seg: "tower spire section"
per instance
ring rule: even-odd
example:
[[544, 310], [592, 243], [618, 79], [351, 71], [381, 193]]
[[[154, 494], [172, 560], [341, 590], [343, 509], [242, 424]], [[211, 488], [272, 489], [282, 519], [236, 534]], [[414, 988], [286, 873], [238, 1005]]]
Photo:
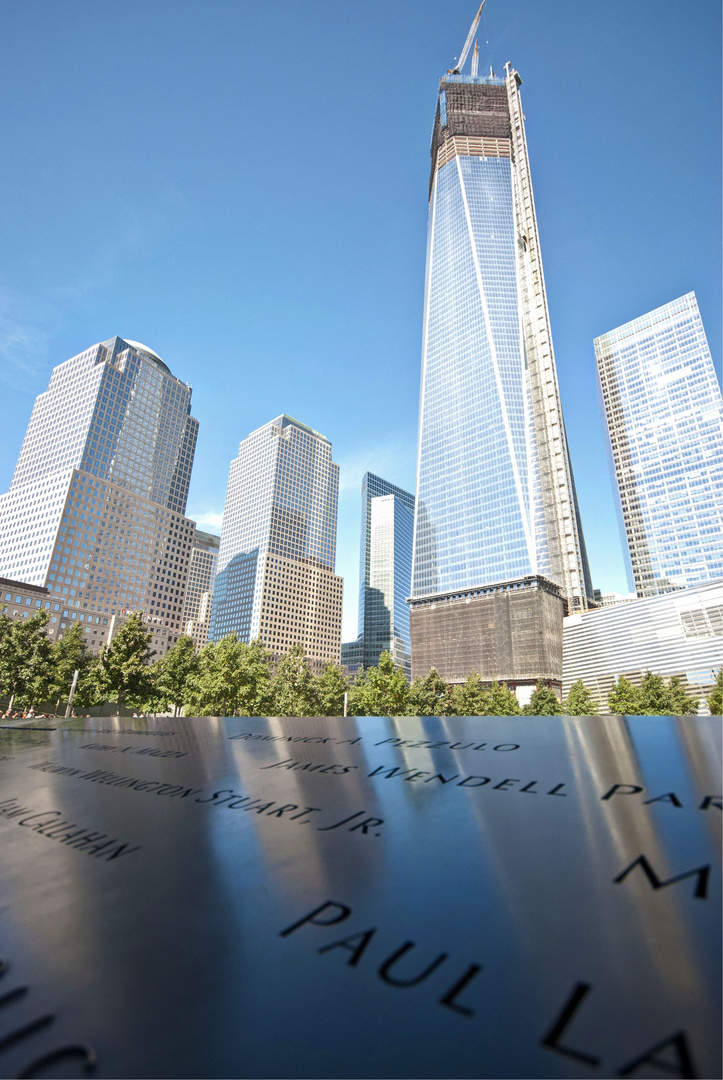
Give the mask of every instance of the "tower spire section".
[[529, 372], [533, 421], [537, 434], [538, 460], [543, 510], [548, 539], [551, 577], [563, 586], [570, 610], [586, 610], [592, 593], [563, 418], [552, 339], [520, 93], [521, 77], [508, 62], [505, 66], [505, 78], [510, 118], [515, 216], [518, 241], [518, 271], [525, 352]]

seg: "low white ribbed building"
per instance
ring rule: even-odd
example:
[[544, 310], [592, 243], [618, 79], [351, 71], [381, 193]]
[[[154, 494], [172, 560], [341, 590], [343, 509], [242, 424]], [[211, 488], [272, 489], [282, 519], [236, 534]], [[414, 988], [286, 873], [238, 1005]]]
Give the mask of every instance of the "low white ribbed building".
[[571, 615], [563, 621], [563, 695], [567, 695], [573, 682], [580, 678], [595, 697], [602, 711], [607, 711], [607, 696], [615, 679], [621, 675], [638, 686], [646, 670], [661, 674], [667, 680], [674, 675], [680, 677], [689, 695], [700, 698], [700, 713], [708, 713], [705, 698], [710, 692], [717, 671], [723, 664], [723, 581], [716, 581], [696, 587]]

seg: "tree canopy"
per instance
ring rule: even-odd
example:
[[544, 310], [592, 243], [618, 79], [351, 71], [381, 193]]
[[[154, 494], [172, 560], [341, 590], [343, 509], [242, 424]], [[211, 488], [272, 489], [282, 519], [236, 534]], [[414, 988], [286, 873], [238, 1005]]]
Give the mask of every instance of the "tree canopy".
[[[140, 611], [129, 615], [109, 644], [96, 657], [89, 652], [83, 625], [75, 622], [55, 644], [47, 634], [48, 613], [41, 610], [25, 620], [14, 620], [0, 613], [0, 698], [9, 699], [8, 711], [50, 701], [57, 711], [68, 695], [75, 670], [80, 671], [74, 702], [86, 707], [108, 701], [150, 712], [184, 711], [186, 715], [343, 716], [346, 694], [349, 716], [509, 716], [596, 715], [599, 709], [592, 693], [580, 679], [573, 683], [564, 702], [540, 680], [528, 704], [522, 709], [512, 689], [504, 683], [485, 683], [479, 673], [472, 672], [462, 684], [449, 685], [434, 668], [410, 684], [389, 653], [382, 653], [378, 665], [359, 672], [353, 679], [337, 663], [327, 662], [320, 670], [311, 665], [300, 643], [278, 658], [258, 640], [244, 644], [234, 633], [197, 651], [191, 638], [182, 635], [166, 655], [153, 662], [152, 637]], [[698, 712], [698, 699], [689, 696], [681, 677], [672, 677], [667, 683], [660, 675], [647, 670], [637, 686], [623, 675], [616, 679], [608, 696], [609, 711], [621, 715], [684, 715]], [[723, 692], [723, 671], [719, 671], [708, 701], [712, 713], [720, 715]]]

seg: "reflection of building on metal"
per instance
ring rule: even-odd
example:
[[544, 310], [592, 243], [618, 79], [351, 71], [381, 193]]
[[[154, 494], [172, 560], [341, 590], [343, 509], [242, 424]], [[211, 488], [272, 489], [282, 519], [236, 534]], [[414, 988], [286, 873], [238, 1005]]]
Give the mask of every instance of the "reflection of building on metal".
[[607, 432], [609, 457], [630, 587], [641, 599], [723, 578], [723, 400], [694, 292], [688, 294], [595, 339], [600, 405]]
[[190, 414], [191, 392], [148, 347], [115, 336], [54, 367], [47, 391], [37, 396], [8, 494], [0, 496], [0, 573], [9, 578], [47, 587], [59, 623], [56, 634], [74, 621], [85, 623], [91, 648], [101, 643], [102, 631], [111, 616], [142, 609], [158, 655], [180, 636], [186, 574], [194, 524], [184, 516], [199, 423]]
[[502, 681], [508, 683], [523, 704], [528, 701], [538, 681], [559, 693], [561, 688], [562, 662], [562, 621], [564, 602], [559, 588], [542, 576], [531, 577], [487, 587], [411, 599], [411, 632], [414, 675], [425, 675], [433, 666], [448, 683], [463, 683], [470, 672], [476, 671], [484, 682]]
[[208, 637], [214, 642], [233, 632], [243, 641], [260, 640], [278, 656], [285, 654], [298, 642], [316, 670], [327, 662], [340, 660], [343, 580], [334, 573], [336, 542], [339, 467], [331, 461], [332, 445], [322, 434], [284, 414], [253, 432], [240, 443], [238, 456], [231, 462]]
[[679, 676], [690, 696], [700, 698], [700, 713], [708, 714], [705, 696], [709, 694], [723, 655], [723, 580], [687, 589], [570, 616], [563, 622], [563, 690], [566, 694], [573, 682], [581, 678], [603, 710], [607, 710], [607, 696], [615, 679], [623, 674], [633, 684], [639, 684], [646, 669], [666, 677]]
[[361, 667], [368, 668], [377, 665], [382, 652], [389, 652], [396, 664], [402, 667], [408, 679], [411, 674], [411, 646], [409, 632], [409, 610], [406, 601], [410, 589], [414, 506], [415, 500], [412, 494], [367, 471], [362, 480], [358, 624], [358, 640], [342, 644], [342, 663], [352, 675]]
[[[452, 654], [428, 649], [417, 659], [414, 646], [430, 634], [443, 647], [447, 597], [534, 577], [554, 583], [569, 611], [585, 610], [594, 603], [563, 420], [549, 320], [517, 72], [507, 64], [505, 76], [449, 74], [441, 79], [432, 143], [415, 528], [411, 599], [413, 674], [424, 675], [430, 666], [448, 667]], [[455, 682], [470, 672], [466, 660], [497, 649], [496, 627], [486, 627], [471, 604], [456, 611]], [[522, 636], [511, 644], [516, 667], [503, 675], [533, 674], [538, 653], [524, 654], [535, 637], [522, 625]], [[427, 602], [435, 594], [441, 598], [433, 616]], [[550, 675], [560, 683], [560, 654]], [[502, 679], [503, 671], [488, 667], [485, 673]], [[425, 631], [413, 628], [424, 617]]]

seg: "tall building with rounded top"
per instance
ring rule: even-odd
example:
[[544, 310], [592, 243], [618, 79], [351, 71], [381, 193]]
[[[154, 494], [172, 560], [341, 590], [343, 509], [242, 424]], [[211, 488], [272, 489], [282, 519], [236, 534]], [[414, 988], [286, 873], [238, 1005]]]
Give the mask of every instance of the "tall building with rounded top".
[[107, 639], [110, 628], [131, 611], [142, 610], [153, 633], [156, 651], [160, 654], [182, 633], [181, 619], [188, 563], [195, 524], [184, 517], [199, 423], [190, 413], [191, 387], [174, 375], [158, 354], [143, 344], [115, 336], [54, 367], [47, 390], [36, 399], [9, 491], [0, 497], [0, 576], [49, 588], [50, 633], [58, 637], [71, 622], [84, 622], [90, 646]]

